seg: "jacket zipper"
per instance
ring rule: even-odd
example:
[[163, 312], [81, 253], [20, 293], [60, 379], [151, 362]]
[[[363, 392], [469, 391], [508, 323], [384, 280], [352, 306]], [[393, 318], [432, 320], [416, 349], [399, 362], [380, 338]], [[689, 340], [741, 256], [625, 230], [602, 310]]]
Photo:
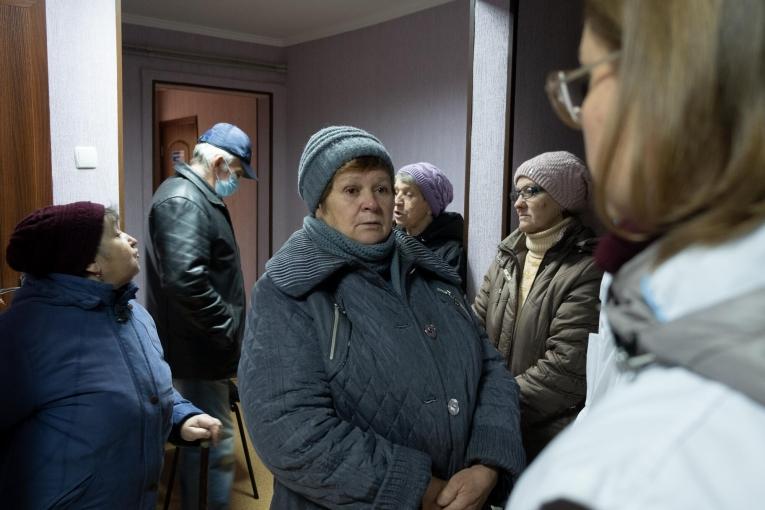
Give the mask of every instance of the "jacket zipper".
[[[519, 307], [518, 303], [520, 288], [520, 282], [516, 280], [514, 289], [510, 289], [510, 292], [515, 291], [515, 297], [514, 302], [515, 308], [513, 328], [512, 331], [508, 346], [508, 357], [505, 364], [509, 367], [510, 356], [514, 346], [515, 336], [516, 336], [520, 313], [522, 306]], [[511, 260], [514, 264], [516, 272], [522, 279], [522, 269], [517, 256], [514, 252], [510, 252], [510, 256], [507, 260]], [[508, 285], [512, 283], [506, 268], [503, 268], [507, 281]]]
[[[507, 253], [507, 257], [504, 261], [502, 265], [502, 274], [504, 278], [505, 285], [508, 285], [512, 283], [512, 278], [509, 270], [508, 269], [508, 264], [515, 267], [516, 271], [518, 271], [520, 267], [520, 264], [514, 252], [510, 251]], [[495, 309], [499, 306], [501, 299], [498, 299], [495, 305]], [[501, 297], [502, 292], [500, 289], [499, 297]], [[517, 301], [517, 294], [516, 299]]]
[[340, 311], [338, 303], [334, 303], [334, 319], [332, 333], [331, 346], [329, 359], [333, 361], [335, 352], [337, 331], [338, 331], [339, 319]]
[[471, 316], [464, 306], [459, 301], [451, 292], [450, 290], [437, 287], [436, 290], [440, 292], [449, 296], [458, 307], [459, 308], [463, 311], [468, 318], [471, 319]]

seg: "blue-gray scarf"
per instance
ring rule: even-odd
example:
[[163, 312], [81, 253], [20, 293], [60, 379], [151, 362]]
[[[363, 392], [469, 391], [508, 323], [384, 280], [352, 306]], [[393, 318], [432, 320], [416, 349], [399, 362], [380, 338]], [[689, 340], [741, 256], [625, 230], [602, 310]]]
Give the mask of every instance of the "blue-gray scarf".
[[392, 234], [384, 242], [373, 245], [365, 245], [354, 241], [343, 235], [322, 221], [312, 217], [306, 217], [302, 228], [293, 234], [266, 264], [267, 273], [274, 283], [287, 294], [295, 297], [303, 295], [333, 273], [346, 266], [366, 267], [381, 274], [385, 279], [391, 281], [398, 292], [396, 275], [399, 275], [402, 263], [407, 267], [414, 264], [448, 281], [458, 285], [460, 280], [454, 269], [418, 241], [402, 232]]
[[322, 250], [344, 260], [358, 263], [369, 268], [385, 277], [388, 272], [395, 244], [395, 237], [391, 234], [381, 243], [369, 245], [357, 242], [341, 233], [324, 222], [312, 216], [305, 216], [303, 224], [303, 228], [310, 239]]

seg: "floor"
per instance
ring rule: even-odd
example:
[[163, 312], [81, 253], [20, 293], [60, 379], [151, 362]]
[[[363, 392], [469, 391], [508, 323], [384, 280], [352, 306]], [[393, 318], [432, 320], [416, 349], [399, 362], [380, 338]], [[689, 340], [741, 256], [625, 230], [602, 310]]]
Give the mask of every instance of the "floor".
[[[247, 435], [247, 440], [257, 488], [259, 495], [259, 499], [254, 499], [246, 462], [235, 417], [231, 416], [234, 422], [235, 448], [236, 461], [234, 486], [232, 490], [230, 510], [268, 510], [273, 490], [273, 479], [270, 473], [258, 458]], [[165, 455], [165, 464], [158, 496], [157, 510], [162, 510], [164, 506], [167, 480], [169, 476], [169, 466], [171, 465], [173, 449], [167, 448]], [[169, 508], [175, 510], [180, 509], [179, 484], [176, 476], [171, 503]]]

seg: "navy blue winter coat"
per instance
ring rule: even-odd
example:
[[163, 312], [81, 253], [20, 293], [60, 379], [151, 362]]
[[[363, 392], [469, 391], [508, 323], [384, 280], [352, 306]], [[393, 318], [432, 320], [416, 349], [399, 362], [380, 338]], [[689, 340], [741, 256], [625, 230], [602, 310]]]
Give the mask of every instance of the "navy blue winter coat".
[[3, 507], [25, 509], [62, 508], [91, 509], [154, 509], [162, 461], [164, 445], [174, 426], [176, 435], [184, 419], [202, 412], [185, 400], [173, 389], [169, 367], [163, 360], [161, 347], [152, 319], [141, 305], [132, 300], [137, 288], [131, 283], [116, 292], [111, 285], [70, 275], [53, 274], [43, 278], [27, 277], [9, 309], [0, 316], [0, 453], [0, 501]]
[[508, 481], [519, 473], [524, 463], [519, 429], [518, 386], [464, 302], [456, 273], [415, 239], [399, 235], [389, 281], [373, 271], [320, 250], [302, 230], [295, 233], [269, 263], [268, 270], [255, 286], [239, 371], [239, 386], [254, 447], [276, 478], [272, 508], [287, 509], [348, 508], [417, 509], [432, 475], [448, 480], [457, 471], [476, 463], [497, 467]]

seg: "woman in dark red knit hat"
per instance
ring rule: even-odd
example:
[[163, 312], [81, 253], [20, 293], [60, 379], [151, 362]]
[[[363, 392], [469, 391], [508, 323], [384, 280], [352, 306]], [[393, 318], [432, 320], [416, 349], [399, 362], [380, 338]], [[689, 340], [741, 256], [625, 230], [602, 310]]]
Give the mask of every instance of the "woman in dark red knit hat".
[[9, 266], [25, 275], [10, 308], [0, 316], [0, 387], [5, 389], [0, 397], [0, 474], [0, 500], [15, 508], [106, 508], [116, 503], [123, 508], [154, 509], [165, 441], [172, 435], [184, 442], [217, 437], [220, 421], [205, 414], [183, 398], [172, 387], [170, 370], [162, 357], [162, 350], [152, 318], [134, 298], [137, 288], [130, 280], [140, 271], [136, 239], [119, 230], [116, 212], [96, 203], [80, 202], [46, 207], [30, 214], [16, 226], [5, 253]]

